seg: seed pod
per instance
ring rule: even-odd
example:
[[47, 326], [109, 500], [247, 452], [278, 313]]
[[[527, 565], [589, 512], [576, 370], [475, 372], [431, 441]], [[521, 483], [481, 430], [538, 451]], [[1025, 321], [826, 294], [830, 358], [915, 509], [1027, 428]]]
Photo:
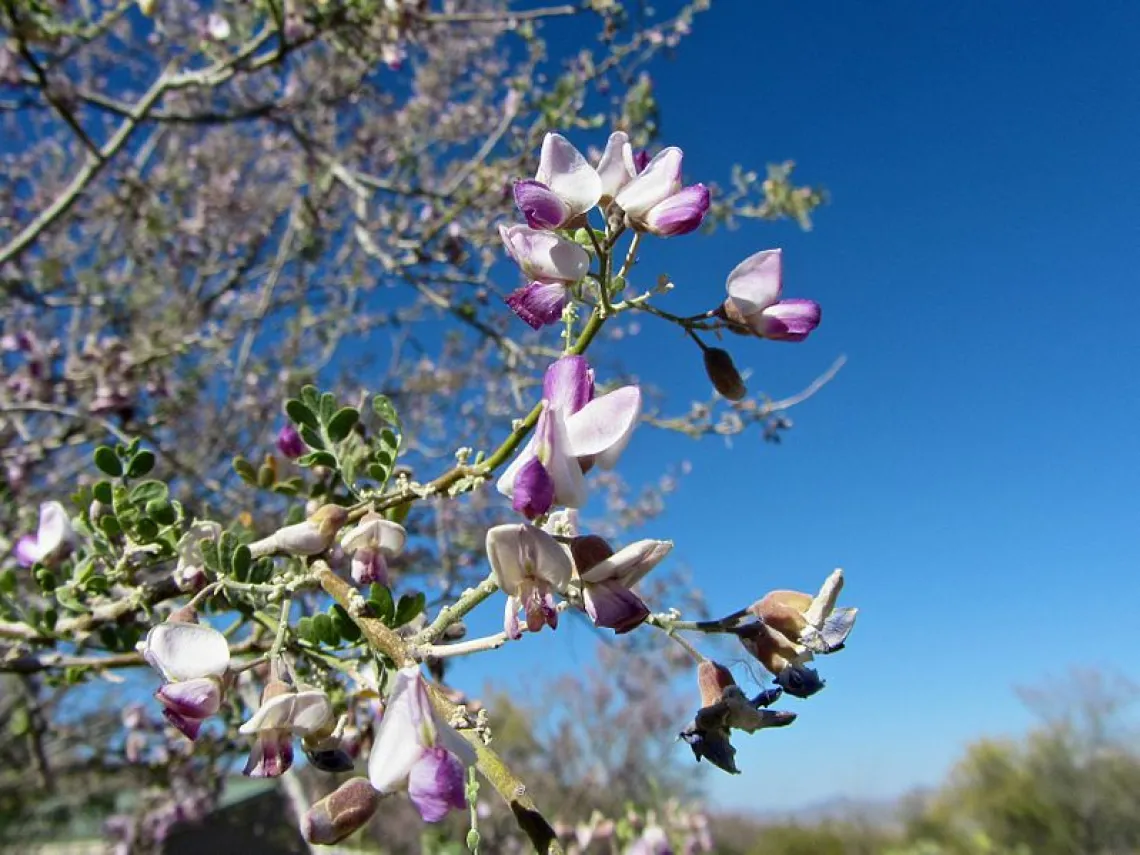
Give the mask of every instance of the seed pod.
[[745, 385], [728, 352], [718, 348], [707, 348], [704, 352], [704, 363], [706, 372], [716, 391], [727, 399], [733, 401], [738, 401], [745, 397], [747, 390]]

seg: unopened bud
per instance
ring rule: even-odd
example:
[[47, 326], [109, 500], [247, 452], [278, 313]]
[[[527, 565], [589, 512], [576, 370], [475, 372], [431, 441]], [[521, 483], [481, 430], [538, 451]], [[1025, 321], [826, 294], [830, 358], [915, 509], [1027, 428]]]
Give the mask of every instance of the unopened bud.
[[614, 554], [613, 548], [601, 537], [597, 535], [574, 536], [570, 544], [570, 550], [574, 565], [580, 574], [587, 572], [599, 563], [608, 559]]
[[725, 350], [718, 348], [706, 348], [704, 352], [704, 362], [706, 372], [716, 391], [728, 400], [735, 401], [741, 400], [747, 393], [747, 389], [739, 372], [734, 365], [731, 355]]
[[148, 17], [153, 17], [157, 7], [157, 0], [138, 0], [137, 6], [142, 14]]
[[380, 797], [365, 777], [357, 777], [349, 780], [332, 793], [314, 804], [305, 815], [301, 823], [302, 834], [309, 843], [319, 845], [330, 845], [338, 843], [365, 825], [376, 811]]
[[345, 508], [337, 505], [328, 504], [319, 508], [304, 522], [284, 527], [269, 537], [250, 545], [251, 554], [256, 558], [277, 552], [300, 556], [310, 556], [319, 554], [327, 550], [332, 544], [336, 534], [346, 521], [348, 512]]

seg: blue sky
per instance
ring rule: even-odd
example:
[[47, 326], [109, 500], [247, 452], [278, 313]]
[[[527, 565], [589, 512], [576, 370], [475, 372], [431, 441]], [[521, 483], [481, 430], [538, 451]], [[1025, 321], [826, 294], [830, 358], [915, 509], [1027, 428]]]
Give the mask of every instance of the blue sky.
[[[824, 306], [824, 324], [807, 344], [730, 341], [737, 362], [754, 370], [754, 384], [779, 397], [796, 392], [841, 353], [850, 360], [834, 383], [792, 413], [796, 428], [781, 447], [743, 436], [730, 448], [642, 429], [623, 461], [633, 477], [688, 458], [695, 468], [648, 533], [676, 540], [675, 560], [688, 564], [715, 612], [730, 611], [774, 587], [813, 587], [836, 565], [850, 576], [844, 599], [863, 610], [848, 650], [821, 663], [829, 688], [808, 703], [789, 702], [802, 716], [792, 728], [739, 740], [742, 776], [709, 775], [710, 792], [721, 806], [763, 810], [795, 807], [836, 796], [884, 797], [939, 780], [967, 742], [984, 734], [1018, 733], [1032, 722], [1011, 687], [1063, 679], [1068, 667], [1115, 669], [1138, 677], [1127, 605], [1140, 591], [1140, 520], [1136, 319], [1140, 311], [1139, 6], [1133, 3], [874, 2], [724, 3], [702, 18], [676, 60], [655, 71], [664, 116], [663, 142], [683, 146], [690, 180], [724, 180], [731, 165], [796, 159], [801, 180], [824, 183], [833, 197], [810, 234], [786, 224], [747, 223], [739, 231], [656, 242], [643, 253], [643, 282], [666, 270], [679, 286], [662, 306], [682, 314], [707, 308], [722, 297], [724, 276], [741, 258], [764, 247], [785, 247], [785, 295], [817, 298]], [[648, 323], [623, 358], [645, 381], [669, 385], [677, 404], [707, 394], [698, 354], [669, 328]], [[587, 630], [571, 627], [511, 650], [522, 668], [587, 662], [594, 642]], [[800, 768], [771, 788], [765, 768]], [[487, 660], [466, 671], [475, 686], [493, 663]], [[491, 627], [501, 614], [489, 605], [475, 625]]]

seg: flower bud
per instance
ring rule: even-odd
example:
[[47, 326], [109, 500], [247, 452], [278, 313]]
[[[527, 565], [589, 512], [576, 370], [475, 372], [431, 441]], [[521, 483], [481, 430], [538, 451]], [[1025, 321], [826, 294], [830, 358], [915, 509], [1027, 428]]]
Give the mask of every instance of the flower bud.
[[731, 356], [727, 351], [719, 348], [707, 348], [704, 352], [704, 363], [706, 372], [716, 391], [728, 400], [737, 401], [745, 397], [747, 390], [739, 372], [735, 366]]
[[347, 519], [347, 510], [343, 507], [332, 504], [327, 504], [317, 509], [305, 522], [284, 527], [268, 537], [249, 545], [252, 555], [256, 558], [276, 552], [299, 556], [310, 556], [317, 555], [327, 550], [332, 544], [336, 534]]
[[301, 456], [307, 451], [307, 447], [297, 430], [291, 425], [286, 425], [279, 432], [276, 439], [277, 449], [287, 458], [294, 459]]
[[336, 790], [312, 806], [301, 821], [302, 834], [309, 843], [319, 845], [329, 845], [336, 844], [364, 826], [376, 812], [380, 796], [365, 777], [355, 777], [344, 783]]

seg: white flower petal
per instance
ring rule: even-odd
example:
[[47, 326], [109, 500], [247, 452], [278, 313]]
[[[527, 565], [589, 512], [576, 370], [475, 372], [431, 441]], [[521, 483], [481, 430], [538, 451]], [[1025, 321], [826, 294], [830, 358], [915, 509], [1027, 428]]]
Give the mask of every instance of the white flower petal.
[[368, 761], [368, 776], [373, 788], [382, 794], [391, 793], [400, 787], [426, 749], [423, 740], [425, 724], [433, 728], [430, 706], [418, 666], [409, 666], [398, 671], [392, 693], [385, 706]]
[[845, 583], [842, 568], [836, 568], [828, 577], [804, 614], [807, 623], [817, 629], [822, 629], [825, 619], [834, 611], [840, 591]]
[[584, 476], [568, 432], [567, 421], [560, 410], [550, 410], [548, 413], [552, 438], [549, 450], [543, 462], [555, 486], [554, 503], [573, 508], [579, 508], [587, 501], [588, 493]]
[[561, 544], [550, 535], [538, 527], [528, 525], [520, 527], [519, 538], [519, 546], [525, 571], [528, 576], [546, 581], [556, 590], [560, 592], [564, 591], [570, 580], [573, 570], [571, 559]]
[[570, 452], [577, 457], [596, 455], [596, 462], [604, 468], [611, 468], [626, 446], [638, 421], [641, 410], [641, 397], [639, 388], [635, 386], [626, 386], [594, 399], [579, 411], [566, 420]]
[[635, 177], [618, 192], [615, 198], [616, 203], [632, 219], [637, 220], [644, 216], [650, 209], [676, 193], [682, 188], [681, 173], [683, 155], [681, 149], [674, 147], [668, 147], [657, 154], [640, 174]]
[[493, 527], [487, 532], [485, 541], [489, 564], [499, 589], [509, 596], [517, 595], [519, 585], [525, 576], [520, 547], [520, 532], [526, 526], [519, 524], [507, 524]]
[[740, 315], [745, 317], [761, 311], [779, 301], [782, 291], [782, 249], [771, 249], [754, 254], [737, 265], [727, 277], [727, 289], [729, 301]]
[[570, 208], [573, 216], [587, 212], [597, 204], [602, 192], [602, 181], [597, 172], [571, 143], [559, 134], [549, 133], [544, 137], [536, 180], [545, 184]]
[[69, 516], [59, 501], [52, 501], [41, 504], [36, 541], [40, 560], [53, 554], [72, 543], [74, 536], [74, 531]]
[[594, 583], [615, 579], [628, 588], [632, 587], [646, 575], [667, 556], [673, 547], [673, 542], [651, 539], [642, 539], [623, 548], [581, 575], [582, 581]]
[[351, 554], [362, 548], [376, 549], [389, 556], [399, 555], [403, 551], [406, 541], [406, 530], [400, 525], [384, 518], [377, 514], [370, 514], [353, 528], [344, 533], [341, 539], [341, 545], [346, 553]]
[[473, 746], [455, 729], [445, 722], [440, 721], [437, 717], [437, 729], [436, 744], [455, 755], [466, 767], [474, 766], [477, 761], [477, 753]]
[[597, 171], [602, 183], [602, 198], [612, 198], [636, 175], [631, 148], [627, 133], [618, 130], [610, 136], [597, 167]]
[[148, 634], [144, 648], [144, 655], [148, 662], [158, 669], [165, 679], [175, 681], [210, 676], [222, 676], [229, 666], [230, 656], [228, 642], [221, 633], [206, 625], [167, 621], [152, 628]]

